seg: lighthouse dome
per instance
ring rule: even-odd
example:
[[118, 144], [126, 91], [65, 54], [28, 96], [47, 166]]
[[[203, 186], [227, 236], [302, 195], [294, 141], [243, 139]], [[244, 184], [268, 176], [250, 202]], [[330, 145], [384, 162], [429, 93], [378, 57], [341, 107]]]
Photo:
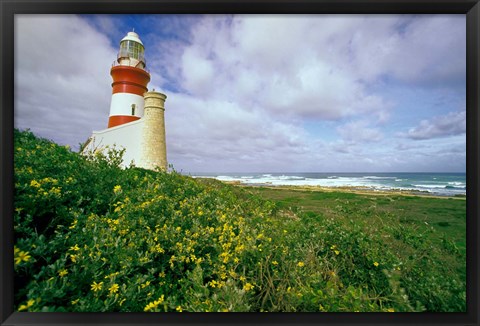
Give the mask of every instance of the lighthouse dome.
[[121, 40], [121, 43], [128, 40], [129, 41], [133, 41], [141, 44], [142, 45], [143, 45], [142, 41], [140, 39], [138, 34], [132, 31], [133, 32], [128, 32], [126, 36]]

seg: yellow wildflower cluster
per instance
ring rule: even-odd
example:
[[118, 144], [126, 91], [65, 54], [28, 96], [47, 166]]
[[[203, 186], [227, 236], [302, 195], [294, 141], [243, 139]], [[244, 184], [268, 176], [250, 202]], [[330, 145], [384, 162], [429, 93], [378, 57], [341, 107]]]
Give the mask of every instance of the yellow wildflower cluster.
[[80, 249], [76, 243], [75, 245], [69, 248], [70, 251], [79, 251]]
[[27, 310], [35, 304], [35, 300], [33, 299], [29, 299], [26, 304], [20, 305], [18, 309], [18, 311], [22, 311]]
[[161, 304], [164, 302], [164, 295], [160, 295], [162, 296], [158, 299], [152, 302], [151, 302], [145, 306], [144, 311], [146, 312], [151, 311], [155, 309]]
[[58, 274], [60, 277], [63, 277], [67, 275], [68, 273], [69, 272], [65, 269], [63, 269], [59, 271]]
[[72, 262], [72, 263], [76, 263], [77, 261], [77, 255], [74, 255], [70, 254], [70, 256], [69, 256]]
[[143, 289], [148, 286], [149, 286], [151, 282], [149, 281], [147, 281], [143, 284], [141, 284], [141, 289]]
[[116, 272], [112, 273], [108, 275], [107, 275], [103, 278], [108, 279], [108, 278], [112, 279], [120, 274], [119, 272]]
[[48, 193], [55, 196], [60, 196], [61, 194], [61, 187], [52, 187], [49, 191]]
[[30, 254], [26, 251], [22, 251], [18, 248], [15, 245], [14, 247], [14, 257], [15, 265], [18, 265], [23, 262], [28, 262], [31, 258]]
[[116, 194], [120, 193], [122, 190], [121, 186], [120, 185], [116, 185], [113, 189], [113, 192]]
[[243, 287], [243, 290], [248, 291], [252, 290], [254, 287], [255, 286], [250, 283], [246, 283]]
[[69, 227], [69, 229], [74, 229], [76, 226], [78, 222], [78, 221], [76, 218]]

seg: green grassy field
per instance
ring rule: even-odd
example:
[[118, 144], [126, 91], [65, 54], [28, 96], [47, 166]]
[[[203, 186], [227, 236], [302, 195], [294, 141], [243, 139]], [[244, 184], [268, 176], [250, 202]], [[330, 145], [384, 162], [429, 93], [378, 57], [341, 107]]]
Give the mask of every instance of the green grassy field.
[[174, 172], [156, 172], [133, 167], [119, 168], [122, 153], [114, 150], [86, 157], [28, 132], [15, 130], [15, 182], [13, 223], [14, 229], [15, 310], [55, 312], [180, 312], [184, 311], [319, 312], [375, 312], [466, 311], [465, 242], [465, 198], [433, 198], [395, 194], [379, 195], [329, 191], [314, 191], [235, 186], [210, 179], [196, 179]]
[[446, 240], [454, 243], [462, 254], [465, 254], [466, 246], [466, 199], [459, 197], [434, 197], [410, 195], [398, 195], [398, 193], [386, 194], [360, 194], [337, 191], [331, 191], [295, 190], [286, 188], [248, 187], [249, 191], [266, 199], [273, 200], [280, 207], [297, 211], [301, 210], [321, 214], [326, 217], [333, 217], [341, 221], [351, 218], [352, 212], [358, 218], [357, 222], [369, 227], [370, 218], [374, 215], [383, 223], [399, 223], [418, 228], [419, 232], [432, 227], [436, 232], [429, 233], [430, 240], [440, 243]]

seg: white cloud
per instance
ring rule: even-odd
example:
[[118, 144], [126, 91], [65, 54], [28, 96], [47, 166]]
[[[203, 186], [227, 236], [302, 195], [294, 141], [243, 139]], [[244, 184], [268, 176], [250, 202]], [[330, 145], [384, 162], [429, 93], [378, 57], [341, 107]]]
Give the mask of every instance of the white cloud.
[[386, 117], [385, 112], [391, 105], [378, 95], [369, 93], [366, 88], [352, 72], [340, 62], [331, 61], [330, 55], [324, 55], [325, 50], [337, 52], [345, 51], [342, 43], [335, 48], [331, 46], [331, 35], [320, 27], [329, 25], [330, 20], [313, 16], [240, 16], [233, 17], [207, 16], [194, 30], [192, 44], [185, 47], [180, 64], [183, 88], [191, 94], [209, 98], [232, 100], [250, 106], [255, 104], [258, 109], [289, 118], [296, 117], [331, 119], [338, 119], [364, 112], [375, 112], [379, 116]]
[[465, 28], [464, 17], [459, 15], [421, 15], [412, 17], [413, 16], [371, 16], [365, 19], [363, 24], [359, 24], [352, 33], [351, 50], [355, 54], [352, 58], [353, 67], [366, 81], [372, 81], [379, 77], [387, 75], [407, 83], [414, 83], [432, 85], [438, 85], [465, 80], [465, 59], [466, 47]]
[[370, 127], [368, 121], [364, 120], [360, 120], [358, 121], [350, 122], [337, 128], [338, 133], [339, 133], [343, 140], [351, 143], [366, 142], [375, 142], [379, 141], [383, 138], [383, 134], [379, 129]]
[[212, 164], [223, 169], [224, 161], [230, 161], [240, 167], [251, 169], [268, 163], [273, 164], [293, 162], [294, 155], [308, 153], [306, 146], [306, 136], [300, 128], [274, 120], [260, 111], [251, 111], [245, 110], [236, 103], [200, 99], [180, 94], [173, 94], [166, 106], [167, 139], [169, 139], [169, 154], [175, 167], [192, 171], [210, 169]]
[[466, 111], [462, 111], [458, 112], [451, 112], [445, 115], [435, 117], [429, 120], [422, 120], [419, 125], [410, 129], [405, 133], [401, 133], [400, 136], [406, 137], [415, 140], [421, 140], [451, 136], [465, 134], [466, 130]]
[[[413, 155], [410, 161], [397, 154], [401, 151], [415, 152], [410, 139], [462, 133], [462, 117], [455, 115], [440, 116], [411, 129], [394, 153], [387, 139], [393, 118], [404, 113], [395, 111], [396, 100], [378, 91], [378, 86], [389, 87], [399, 83], [404, 87], [448, 87], [464, 79], [464, 16], [425, 16], [297, 15], [263, 15], [155, 16], [136, 16], [147, 33], [140, 35], [146, 47], [147, 65], [152, 77], [149, 87], [167, 93], [166, 118], [168, 159], [177, 168], [187, 171], [259, 171], [263, 170], [290, 171], [349, 170], [370, 171], [386, 169], [403, 170], [410, 164], [420, 164], [420, 153]], [[17, 17], [15, 71], [16, 95], [16, 126], [40, 132], [42, 136], [73, 145], [85, 140], [93, 130], [106, 128], [111, 92], [109, 69], [116, 56], [118, 40], [111, 41], [120, 32], [111, 30], [112, 26], [127, 26], [121, 17], [101, 16], [87, 21], [79, 16], [23, 16]], [[327, 120], [333, 132], [327, 136], [328, 142], [321, 139], [323, 131], [305, 130], [306, 120], [313, 123]], [[457, 155], [450, 150], [448, 155]]]
[[212, 85], [215, 72], [212, 62], [201, 57], [195, 49], [187, 49], [183, 54], [182, 59], [182, 66], [184, 69], [184, 79], [183, 86], [196, 96], [203, 96], [209, 92]]
[[109, 69], [116, 56], [116, 51], [110, 47], [108, 39], [93, 29], [79, 17], [70, 15], [17, 15], [15, 22], [15, 127], [23, 129], [28, 128], [42, 136], [63, 144], [75, 146], [89, 137], [93, 129], [102, 129], [106, 127], [111, 95], [111, 79], [109, 75]]

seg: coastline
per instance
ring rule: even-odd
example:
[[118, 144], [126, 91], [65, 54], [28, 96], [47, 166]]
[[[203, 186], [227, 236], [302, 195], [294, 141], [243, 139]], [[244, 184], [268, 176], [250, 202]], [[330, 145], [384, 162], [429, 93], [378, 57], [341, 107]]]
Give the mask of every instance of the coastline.
[[239, 181], [225, 181], [219, 180], [220, 182], [245, 188], [264, 188], [280, 190], [306, 191], [317, 192], [335, 192], [352, 193], [362, 195], [389, 196], [399, 196], [422, 197], [427, 198], [450, 199], [466, 200], [466, 196], [460, 195], [443, 195], [435, 194], [425, 191], [419, 191], [404, 189], [384, 189], [380, 190], [372, 187], [362, 186], [334, 186], [330, 187], [326, 186], [292, 185], [274, 185], [266, 183], [264, 184], [255, 184], [243, 183]]

